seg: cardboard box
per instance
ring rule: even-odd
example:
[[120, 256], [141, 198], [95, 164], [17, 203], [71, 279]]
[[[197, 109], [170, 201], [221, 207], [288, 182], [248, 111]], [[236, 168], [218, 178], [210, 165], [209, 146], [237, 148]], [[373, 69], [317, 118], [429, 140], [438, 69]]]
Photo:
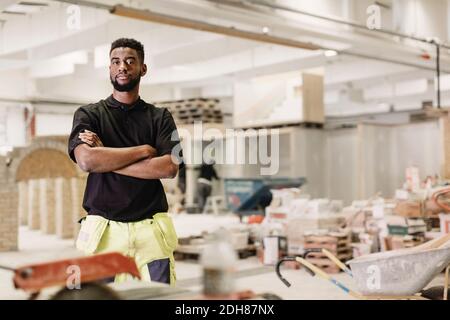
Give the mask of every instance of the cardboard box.
[[419, 218], [423, 217], [422, 203], [419, 201], [399, 201], [396, 206], [393, 212], [397, 215], [408, 218]]
[[389, 236], [385, 238], [385, 242], [386, 248], [388, 251], [392, 250], [396, 250], [415, 247], [424, 243], [424, 237], [401, 236], [400, 236]]

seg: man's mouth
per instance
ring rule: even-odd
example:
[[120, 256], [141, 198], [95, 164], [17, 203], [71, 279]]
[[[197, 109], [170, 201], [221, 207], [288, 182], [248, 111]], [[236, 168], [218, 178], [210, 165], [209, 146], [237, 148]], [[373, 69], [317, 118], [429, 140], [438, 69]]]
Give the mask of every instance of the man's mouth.
[[116, 79], [119, 80], [128, 80], [129, 78], [129, 76], [125, 75], [120, 75], [116, 76]]

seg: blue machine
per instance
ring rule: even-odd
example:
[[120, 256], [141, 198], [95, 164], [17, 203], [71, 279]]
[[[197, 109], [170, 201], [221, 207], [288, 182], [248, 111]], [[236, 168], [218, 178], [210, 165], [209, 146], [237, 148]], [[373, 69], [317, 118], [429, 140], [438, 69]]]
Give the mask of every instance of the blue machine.
[[267, 197], [271, 197], [270, 189], [296, 188], [300, 187], [306, 183], [306, 178], [296, 178], [250, 179], [235, 179], [225, 179], [224, 181], [225, 195], [228, 208], [231, 211], [242, 216], [257, 214], [264, 215], [264, 205], [260, 205], [268, 201]]

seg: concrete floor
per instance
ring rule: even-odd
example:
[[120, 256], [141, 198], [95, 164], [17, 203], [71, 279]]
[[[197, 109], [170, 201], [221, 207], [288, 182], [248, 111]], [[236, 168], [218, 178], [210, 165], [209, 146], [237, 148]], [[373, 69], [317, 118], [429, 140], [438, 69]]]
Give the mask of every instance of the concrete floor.
[[[289, 289], [277, 278], [273, 267], [264, 267], [254, 257], [239, 261], [238, 270], [236, 274], [236, 289], [241, 290], [251, 290], [257, 294], [266, 293], [272, 293], [289, 300], [349, 300], [350, 296], [323, 279], [312, 277], [303, 270], [284, 270], [283, 275], [293, 284]], [[31, 231], [21, 226], [19, 236], [19, 252], [0, 253], [0, 265], [12, 267], [17, 267], [29, 264], [82, 256], [73, 246], [73, 240], [60, 240], [56, 236], [44, 235], [37, 231]], [[177, 288], [183, 290], [200, 291], [202, 271], [201, 266], [194, 262], [179, 261], [176, 265], [177, 279]], [[23, 292], [14, 288], [12, 281], [13, 273], [0, 269], [0, 299], [26, 299], [27, 295]], [[135, 283], [127, 286], [117, 287], [118, 290], [141, 289], [140, 295], [134, 295], [134, 297], [146, 297], [142, 291], [154, 286], [146, 283]], [[349, 277], [342, 273], [334, 276], [338, 280], [352, 288], [352, 281]], [[432, 285], [438, 285], [443, 283], [442, 276], [434, 280]], [[57, 289], [49, 289], [49, 295]]]

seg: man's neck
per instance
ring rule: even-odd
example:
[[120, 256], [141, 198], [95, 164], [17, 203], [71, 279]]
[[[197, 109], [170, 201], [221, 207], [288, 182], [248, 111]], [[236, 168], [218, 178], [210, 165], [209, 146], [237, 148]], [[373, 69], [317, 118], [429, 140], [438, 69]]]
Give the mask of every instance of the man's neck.
[[135, 103], [139, 98], [139, 90], [137, 89], [136, 91], [136, 89], [129, 92], [122, 92], [115, 90], [113, 90], [113, 98], [120, 102], [127, 105], [131, 105]]

